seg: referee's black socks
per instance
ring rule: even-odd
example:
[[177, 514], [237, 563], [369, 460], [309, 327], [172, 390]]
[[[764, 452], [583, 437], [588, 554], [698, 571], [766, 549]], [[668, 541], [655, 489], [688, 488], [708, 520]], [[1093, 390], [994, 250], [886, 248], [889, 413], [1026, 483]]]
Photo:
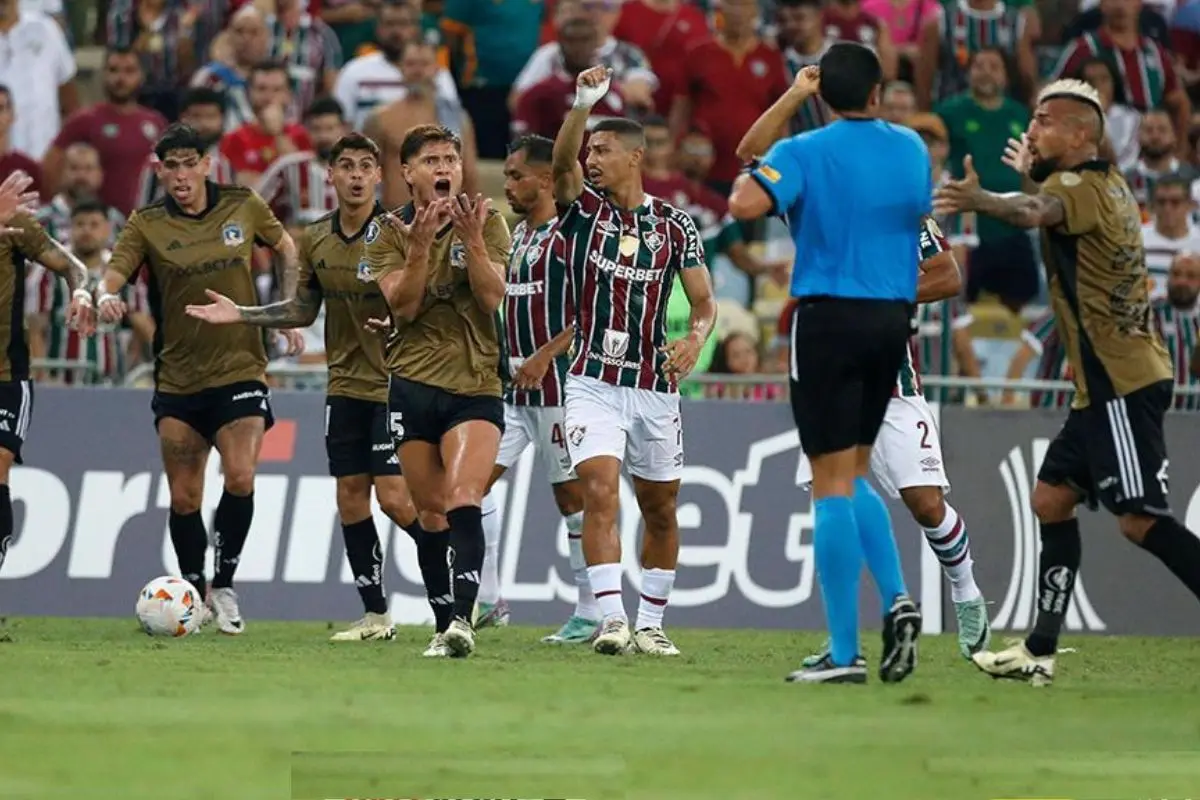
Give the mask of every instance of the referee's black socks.
[[1200, 598], [1200, 540], [1189, 530], [1172, 517], [1159, 517], [1149, 529], [1140, 543], [1140, 546], [1161, 560], [1180, 581], [1184, 583], [1193, 594]]
[[449, 531], [426, 531], [418, 521], [414, 520], [411, 524], [403, 526], [416, 545], [418, 564], [429, 603], [435, 618], [435, 630], [440, 633], [447, 629], [452, 618], [452, 596], [449, 563]]
[[7, 484], [0, 484], [0, 568], [3, 567], [7, 552], [14, 534], [14, 522], [10, 488]]
[[483, 528], [481, 506], [463, 506], [448, 511], [446, 516], [450, 526], [450, 544], [453, 551], [452, 572], [454, 592], [454, 616], [471, 622], [478, 593], [485, 553], [485, 536]]
[[169, 514], [168, 524], [170, 536], [182, 577], [193, 585], [203, 598], [206, 594], [206, 580], [204, 572], [204, 564], [208, 541], [202, 516], [199, 510], [183, 515], [172, 510]]
[[1026, 639], [1026, 647], [1033, 656], [1053, 656], [1057, 649], [1057, 641], [1065, 620], [1081, 560], [1082, 548], [1078, 520], [1074, 518], [1068, 520], [1040, 525], [1042, 549], [1039, 559], [1038, 576], [1037, 612], [1034, 629]]
[[252, 523], [254, 508], [254, 498], [253, 493], [244, 496], [234, 495], [227, 490], [223, 492], [213, 519], [215, 559], [215, 573], [212, 583], [213, 588], [231, 588], [234, 576]]

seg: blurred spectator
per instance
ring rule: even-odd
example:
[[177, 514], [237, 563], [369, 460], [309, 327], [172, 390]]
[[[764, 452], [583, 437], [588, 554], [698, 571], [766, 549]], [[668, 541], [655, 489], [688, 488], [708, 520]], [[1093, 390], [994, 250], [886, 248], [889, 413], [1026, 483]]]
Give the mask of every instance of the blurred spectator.
[[616, 38], [636, 46], [647, 56], [659, 82], [654, 97], [654, 107], [661, 113], [669, 113], [676, 97], [687, 92], [686, 52], [692, 44], [710, 37], [708, 23], [702, 11], [694, 6], [681, 0], [624, 0], [614, 34]]
[[[715, 350], [708, 371], [710, 375], [757, 375], [763, 372], [756, 338], [745, 330], [734, 330], [721, 339]], [[787, 391], [783, 385], [776, 382], [762, 383], [718, 383], [707, 384], [705, 396], [737, 401], [774, 401], [786, 395]], [[717, 341], [717, 336], [712, 336], [711, 341]]]
[[[11, 100], [16, 111], [15, 123], [12, 129], [10, 146], [40, 161], [60, 130], [63, 119], [75, 111], [79, 104], [75, 82], [76, 70], [74, 56], [59, 25], [47, 16], [36, 12], [19, 13], [18, 0], [0, 0], [0, 84], [9, 87]], [[47, 186], [45, 191], [54, 191], [54, 186]]]
[[[1001, 161], [1009, 137], [1021, 137], [1029, 121], [1028, 110], [1005, 93], [1008, 83], [1006, 59], [1000, 49], [982, 48], [973, 52], [968, 71], [968, 91], [944, 101], [935, 109], [947, 126], [950, 146], [949, 169], [956, 178], [963, 174], [962, 160], [970, 154], [983, 187], [994, 192], [1022, 191], [1022, 176]], [[1032, 241], [1029, 234], [991, 217], [980, 217], [977, 221], [979, 244], [972, 256], [967, 276], [967, 299], [974, 303], [982, 290], [996, 294], [1007, 307], [1016, 312], [1039, 292], [1040, 282]]]
[[305, 12], [304, 0], [276, 0], [276, 14], [267, 20], [270, 42], [269, 58], [285, 65], [291, 83], [293, 104], [290, 117], [299, 118], [317, 96], [328, 94], [333, 91], [339, 70], [342, 66], [342, 52], [335, 33], [322, 21]]
[[[363, 131], [367, 119], [374, 110], [403, 98], [407, 90], [401, 63], [406, 44], [420, 41], [417, 11], [411, 3], [394, 0], [386, 0], [379, 11], [375, 35], [379, 51], [353, 59], [340, 72], [334, 92], [353, 129]], [[439, 68], [434, 78], [434, 83], [438, 100], [457, 106], [460, 101], [453, 77], [448, 70]]]
[[[1034, 376], [1037, 380], [1054, 381], [1071, 381], [1071, 368], [1066, 356], [1066, 351], [1055, 324], [1055, 316], [1052, 310], [1048, 310], [1021, 333], [1021, 346], [1014, 355], [1005, 376], [1007, 380], [1019, 380], [1025, 377], [1029, 366], [1036, 358], [1037, 364]], [[1073, 391], [1036, 391], [1029, 394], [1029, 406], [1035, 408], [1065, 408], [1071, 403]], [[1016, 393], [1006, 388], [1002, 395], [1002, 403], [1007, 406], [1016, 405]]]
[[1169, 49], [1173, 51], [1176, 57], [1176, 65], [1194, 105], [1200, 100], [1200, 51], [1200, 0], [1181, 1], [1180, 5], [1171, 19], [1170, 42]]
[[1129, 106], [1115, 102], [1114, 92], [1119, 80], [1115, 65], [1103, 58], [1093, 58], [1084, 62], [1078, 77], [1096, 88], [1105, 110], [1105, 134], [1109, 140], [1117, 159], [1118, 167], [1123, 171], [1129, 170], [1136, 164], [1139, 151], [1138, 134], [1141, 121], [1141, 114]]
[[437, 89], [438, 76], [446, 73], [438, 66], [434, 48], [421, 40], [414, 40], [403, 46], [401, 63], [404, 80], [400, 97], [375, 111], [364, 124], [364, 132], [376, 141], [382, 152], [383, 178], [383, 203], [388, 208], [395, 208], [408, 202], [410, 195], [400, 158], [401, 145], [408, 130], [419, 124], [439, 124], [458, 134], [463, 141], [463, 191], [471, 195], [479, 191], [478, 150], [472, 120], [456, 99], [448, 98]]
[[1163, 175], [1180, 172], [1190, 179], [1197, 178], [1195, 170], [1177, 157], [1178, 144], [1170, 116], [1166, 111], [1155, 109], [1144, 114], [1139, 127], [1139, 157], [1132, 168], [1125, 172], [1125, 179], [1143, 213], [1143, 222], [1150, 220], [1150, 202], [1153, 196], [1155, 182]]
[[[789, 44], [783, 52], [789, 79], [793, 81], [803, 67], [817, 64], [832, 42], [827, 36], [822, 16], [821, 0], [780, 0], [777, 12], [781, 31], [787, 26]], [[797, 133], [821, 127], [832, 120], [832, 114], [818, 95], [812, 95], [801, 107], [792, 123], [792, 132]]]
[[[223, 96], [217, 91], [206, 88], [195, 88], [187, 91], [183, 97], [180, 121], [197, 132], [206, 144], [206, 157], [210, 160], [209, 179], [220, 184], [232, 184], [235, 180], [235, 174], [228, 160], [220, 153], [219, 146], [224, 130], [225, 117]], [[157, 178], [156, 158], [152, 152], [144, 164], [139, 177], [136, 207], [141, 207], [157, 201], [165, 195], [165, 190]]]
[[[563, 0], [555, 8], [556, 32], [564, 21], [583, 14], [595, 25], [601, 42], [594, 57], [596, 63], [612, 68], [614, 78], [628, 104], [644, 113], [653, 110], [653, 95], [659, 83], [645, 54], [634, 45], [616, 39], [612, 34], [619, 17], [621, 0]], [[555, 40], [539, 47], [530, 58], [516, 79], [509, 97], [509, 105], [514, 111], [521, 92], [564, 68], [562, 50], [556, 35]], [[670, 109], [659, 109], [664, 112]]]
[[[48, 234], [65, 245], [71, 245], [72, 218], [75, 210], [80, 204], [96, 204], [106, 182], [100, 153], [88, 142], [77, 142], [67, 146], [62, 156], [62, 168], [61, 189], [39, 210], [38, 217]], [[108, 219], [113, 240], [125, 224], [126, 216], [115, 207], [104, 205]], [[105, 242], [106, 247], [113, 242]]]
[[1152, 196], [1152, 220], [1144, 225], [1142, 230], [1147, 271], [1152, 282], [1151, 291], [1151, 301], [1165, 297], [1168, 291], [1168, 277], [1176, 256], [1182, 252], [1200, 253], [1200, 232], [1191, 219], [1196, 206], [1190, 194], [1191, 181], [1186, 177], [1178, 174], [1167, 174], [1155, 183]]
[[343, 55], [348, 60], [361, 55], [360, 49], [372, 44], [376, 25], [375, 21], [380, 11], [381, 0], [323, 0], [320, 15], [321, 20], [327, 24], [337, 37]]
[[266, 60], [270, 47], [270, 40], [265, 17], [255, 6], [246, 6], [236, 12], [231, 19], [229, 40], [231, 63], [212, 62], [199, 70], [192, 78], [191, 85], [223, 92], [225, 97], [225, 130], [231, 131], [254, 120], [254, 112], [249, 98], [248, 81], [254, 67]]
[[144, 162], [167, 123], [159, 112], [138, 104], [137, 100], [144, 78], [140, 61], [130, 50], [110, 50], [105, 54], [103, 84], [105, 100], [76, 112], [69, 117], [44, 158], [43, 166], [46, 183], [53, 188], [57, 188], [62, 174], [63, 151], [73, 143], [88, 143], [97, 150], [106, 179], [100, 190], [99, 199], [127, 215], [131, 211], [136, 200], [138, 175], [137, 166]]
[[220, 144], [220, 151], [234, 169], [237, 183], [246, 186], [255, 186], [264, 171], [277, 157], [312, 148], [304, 126], [287, 120], [286, 113], [291, 101], [287, 71], [283, 65], [273, 62], [267, 62], [253, 68], [249, 80], [249, 98], [256, 119], [224, 134]]
[[[512, 120], [512, 137], [533, 134], [554, 139], [574, 101], [577, 76], [595, 63], [595, 57], [599, 44], [598, 32], [592, 21], [582, 16], [566, 20], [558, 30], [558, 41], [562, 55], [562, 69], [535, 84], [520, 95]], [[623, 95], [619, 88], [613, 87], [592, 110], [589, 126], [604, 119], [624, 117], [627, 110]]]
[[898, 58], [898, 76], [907, 76], [911, 81], [919, 55], [921, 32], [926, 24], [937, 17], [941, 7], [938, 0], [862, 0], [862, 11], [879, 21], [889, 33]]
[[857, 42], [873, 49], [878, 55], [885, 80], [891, 80], [896, 78], [898, 66], [897, 54], [887, 28], [874, 16], [864, 11], [859, 0], [833, 0], [824, 7], [823, 18], [827, 38], [834, 40]]
[[[1136, 15], [1137, 25], [1142, 35], [1155, 40], [1169, 51], [1172, 45], [1168, 22], [1171, 16], [1171, 8], [1175, 0], [1167, 0], [1157, 3], [1148, 3], [1144, 5], [1136, 0], [1120, 0], [1128, 5], [1136, 4], [1137, 8], [1132, 13]], [[1098, 0], [1085, 0], [1080, 6], [1080, 12], [1063, 30], [1063, 40], [1068, 42], [1090, 33], [1094, 33], [1102, 27], [1103, 21], [1102, 3]]]
[[1190, 115], [1190, 102], [1173, 66], [1172, 58], [1162, 44], [1142, 34], [1137, 25], [1140, 0], [1101, 0], [1100, 7], [1103, 22], [1097, 32], [1084, 34], [1067, 45], [1054, 71], [1059, 78], [1077, 75], [1085, 61], [1099, 56], [1116, 64], [1120, 79], [1114, 94], [1116, 100], [1143, 112], [1164, 107], [1170, 111], [1178, 142], [1186, 142]]
[[719, 7], [723, 14], [723, 26], [717, 37], [696, 42], [687, 51], [684, 72], [684, 92], [677, 97], [671, 112], [672, 131], [680, 134], [693, 121], [703, 126], [711, 136], [716, 155], [709, 176], [709, 183], [719, 192], [727, 195], [742, 166], [735, 153], [738, 143], [752, 125], [787, 89], [789, 84], [781, 54], [773, 45], [757, 38], [758, 9], [756, 0], [721, 0]]
[[475, 123], [479, 156], [486, 159], [505, 159], [507, 151], [511, 121], [508, 105], [508, 95], [519, 73], [538, 45], [543, 4], [526, 0], [492, 0], [486, 3], [475, 0], [446, 0], [441, 22], [455, 75], [462, 94], [463, 105]]
[[35, 13], [41, 13], [50, 17], [65, 30], [66, 19], [64, 13], [63, 0], [19, 0], [19, 11], [26, 14]]
[[1028, 3], [1004, 2], [997, 0], [958, 0], [958, 2], [943, 4], [939, 12], [925, 23], [920, 40], [920, 51], [915, 76], [915, 86], [919, 103], [923, 109], [964, 91], [968, 84], [967, 77], [974, 54], [985, 49], [1014, 56], [1017, 80], [1008, 82], [1007, 88], [1018, 88], [1022, 96], [1037, 84], [1038, 70], [1034, 44], [1040, 35], [1040, 25], [1035, 11]]
[[[1191, 373], [1189, 366], [1200, 339], [1200, 256], [1196, 251], [1178, 253], [1170, 264], [1165, 296], [1153, 300], [1151, 308], [1154, 326], [1167, 347], [1175, 367], [1175, 383], [1177, 387], [1200, 387], [1200, 379]], [[1176, 394], [1173, 408], [1183, 410], [1197, 410], [1200, 406], [1200, 394]]]
[[902, 126], [917, 110], [915, 94], [911, 85], [903, 81], [892, 81], [885, 85], [881, 94], [881, 116], [888, 121]]
[[12, 147], [11, 139], [14, 120], [13, 96], [7, 86], [0, 85], [0, 182], [16, 171], [22, 170], [35, 181], [29, 190], [38, 192], [45, 199], [50, 191], [42, 179], [41, 165], [24, 153]]
[[341, 106], [331, 96], [316, 100], [305, 113], [304, 122], [313, 149], [280, 156], [267, 168], [256, 190], [268, 203], [284, 225], [290, 228], [299, 228], [315, 221], [337, 207], [337, 198], [332, 183], [328, 180], [329, 159], [333, 146], [348, 131]]

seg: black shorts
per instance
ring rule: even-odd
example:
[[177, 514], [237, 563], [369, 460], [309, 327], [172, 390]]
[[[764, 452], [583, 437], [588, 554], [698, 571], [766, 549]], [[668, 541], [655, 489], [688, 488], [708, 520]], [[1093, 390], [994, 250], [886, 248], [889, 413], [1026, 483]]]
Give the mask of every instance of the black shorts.
[[212, 445], [219, 429], [236, 420], [249, 417], [263, 417], [266, 429], [270, 429], [275, 422], [270, 403], [270, 391], [264, 383], [257, 381], [244, 381], [223, 386], [213, 387], [189, 394], [172, 394], [155, 391], [152, 401], [155, 427], [165, 418], [177, 419], [187, 424]]
[[1173, 395], [1173, 382], [1163, 381], [1106, 402], [1094, 402], [1084, 409], [1072, 409], [1059, 433], [1049, 445], [1037, 477], [1039, 481], [1053, 485], [1068, 486], [1079, 492], [1082, 502], [1094, 510], [1099, 502], [1114, 515], [1135, 514], [1170, 515], [1167, 472], [1168, 462], [1163, 422]]
[[502, 398], [487, 396], [472, 396], [458, 395], [436, 387], [392, 376], [389, 383], [389, 431], [397, 447], [405, 442], [420, 441], [438, 444], [447, 432], [458, 425], [473, 420], [480, 420], [492, 423], [503, 433], [504, 427], [504, 408]]
[[913, 306], [902, 301], [801, 298], [792, 319], [790, 374], [790, 400], [802, 447], [809, 456], [819, 456], [874, 443], [895, 388], [911, 334]]
[[28, 380], [0, 382], [0, 447], [12, 452], [16, 464], [23, 464], [21, 451], [28, 432], [34, 401], [34, 389], [32, 381]]
[[330, 475], [336, 478], [364, 474], [376, 477], [401, 475], [400, 468], [388, 427], [388, 410], [387, 403], [340, 396], [328, 396], [326, 405], [325, 438]]

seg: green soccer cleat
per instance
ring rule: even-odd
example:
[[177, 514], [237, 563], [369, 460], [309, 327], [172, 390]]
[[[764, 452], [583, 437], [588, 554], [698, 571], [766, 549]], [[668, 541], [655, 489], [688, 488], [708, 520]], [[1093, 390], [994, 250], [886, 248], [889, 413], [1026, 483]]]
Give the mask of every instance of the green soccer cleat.
[[982, 596], [973, 600], [953, 603], [957, 620], [959, 648], [962, 656], [969, 660], [977, 653], [987, 650], [991, 639], [991, 633], [986, 602]]
[[573, 615], [558, 631], [542, 638], [541, 642], [555, 644], [584, 644], [592, 642], [598, 634], [600, 622]]
[[509, 625], [511, 617], [510, 609], [506, 601], [500, 599], [497, 603], [491, 603], [477, 602], [474, 609], [473, 629], [477, 630], [495, 627], [504, 627]]

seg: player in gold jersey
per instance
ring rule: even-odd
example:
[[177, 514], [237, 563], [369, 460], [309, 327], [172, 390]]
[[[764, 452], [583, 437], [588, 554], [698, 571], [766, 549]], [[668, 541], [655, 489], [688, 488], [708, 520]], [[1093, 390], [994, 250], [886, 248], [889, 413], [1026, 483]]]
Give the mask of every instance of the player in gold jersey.
[[422, 125], [408, 131], [400, 150], [404, 178], [412, 190], [413, 202], [395, 212], [396, 221], [372, 226], [366, 237], [368, 266], [391, 310], [394, 332], [387, 344], [387, 364], [392, 377], [389, 398], [390, 421], [402, 466], [426, 531], [449, 530], [448, 543], [452, 549], [453, 615], [437, 619], [441, 642], [453, 656], [464, 657], [474, 650], [472, 619], [485, 552], [481, 505], [497, 455], [504, 424], [501, 339], [497, 313], [505, 297], [510, 235], [503, 217], [486, 200], [459, 195], [462, 179], [462, 140], [441, 126]]
[[[157, 174], [167, 193], [163, 199], [135, 211], [119, 237], [99, 291], [97, 306], [102, 322], [119, 322], [125, 311], [118, 292], [143, 265], [148, 270], [150, 307], [155, 323], [155, 390], [152, 405], [170, 496], [169, 530], [182, 575], [204, 594], [206, 581], [204, 563], [208, 540], [200, 510], [209, 451], [215, 446], [220, 456], [224, 489], [212, 523], [216, 568], [207, 604], [224, 634], [239, 635], [245, 628], [232, 581], [252, 522], [254, 479], [265, 430], [274, 424], [265, 377], [267, 358], [262, 333], [246, 327], [212, 328], [187, 316], [185, 306], [204, 301], [209, 289], [250, 305], [258, 297], [250, 266], [255, 243], [269, 245], [284, 261], [285, 296], [294, 296], [297, 271], [295, 245], [261, 197], [248, 188], [210, 183], [206, 143], [195, 130], [179, 124], [171, 126], [156, 144]], [[286, 334], [292, 351], [299, 349], [300, 335], [291, 331]]]
[[[363, 240], [370, 224], [385, 212], [375, 199], [381, 177], [379, 148], [371, 139], [356, 133], [341, 138], [332, 148], [327, 175], [337, 194], [338, 209], [305, 228], [299, 246], [300, 277], [296, 297], [266, 306], [238, 306], [228, 297], [209, 291], [212, 304], [188, 306], [187, 314], [214, 324], [244, 323], [271, 328], [303, 328], [314, 323], [323, 302], [326, 309], [324, 332], [329, 373], [325, 435], [330, 474], [336, 479], [338, 506], [347, 557], [365, 612], [363, 620], [331, 637], [335, 641], [389, 640], [395, 637], [384, 590], [382, 549], [370, 506], [372, 486], [383, 512], [413, 538], [432, 609], [449, 608], [450, 584], [443, 534], [430, 534], [421, 529], [388, 430], [387, 407], [388, 375], [384, 362], [382, 339], [366, 327], [369, 320], [389, 315], [382, 294], [367, 272]], [[428, 655], [443, 655], [439, 646]]]
[[1047, 448], [1031, 502], [1041, 528], [1038, 610], [1034, 629], [1025, 641], [1002, 651], [975, 653], [973, 661], [992, 677], [1016, 679], [1043, 686], [1053, 680], [1057, 642], [1071, 599], [1081, 558], [1081, 538], [1074, 508], [1081, 502], [1095, 508], [1097, 500], [1116, 516], [1124, 536], [1159, 559], [1200, 598], [1200, 540], [1174, 518], [1168, 504], [1168, 461], [1162, 421], [1172, 397], [1172, 367], [1165, 347], [1152, 328], [1140, 217], [1136, 201], [1115, 165], [1101, 158], [1105, 113], [1096, 89], [1080, 81], [1059, 80], [1042, 89], [1027, 135], [1027, 150], [1012, 162], [1041, 186], [1039, 194], [995, 194], [982, 190], [968, 156], [964, 180], [949, 183], [935, 193], [935, 212], [976, 211], [1024, 228], [1039, 228], [1056, 324], [1073, 371], [1076, 396], [1063, 428]]

